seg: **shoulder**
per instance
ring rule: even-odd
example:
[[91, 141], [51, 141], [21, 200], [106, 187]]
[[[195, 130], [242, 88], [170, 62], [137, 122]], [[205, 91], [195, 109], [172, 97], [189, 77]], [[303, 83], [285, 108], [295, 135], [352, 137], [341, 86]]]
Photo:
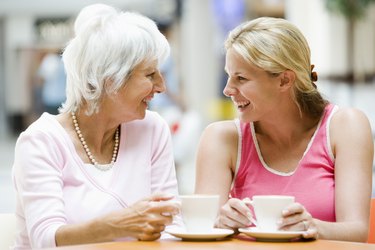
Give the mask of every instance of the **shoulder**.
[[133, 127], [138, 128], [147, 129], [151, 127], [156, 128], [164, 129], [168, 127], [167, 123], [166, 122], [157, 112], [146, 110], [146, 113], [144, 118], [140, 120], [135, 120], [127, 123], [129, 127]]
[[239, 138], [236, 124], [234, 120], [230, 121], [225, 121], [215, 122], [208, 125], [204, 130], [200, 140], [197, 156], [197, 168], [202, 165], [229, 166], [233, 171], [236, 165], [237, 158], [238, 142]]
[[222, 121], [214, 122], [210, 124], [204, 129], [203, 134], [203, 138], [211, 138], [209, 139], [213, 141], [224, 142], [236, 142], [238, 137], [238, 132], [237, 127], [234, 120], [230, 120], [226, 121]]
[[331, 139], [334, 145], [339, 146], [343, 144], [351, 144], [362, 145], [362, 143], [372, 143], [372, 133], [370, 124], [368, 119], [364, 112], [358, 109], [354, 108], [339, 108], [333, 115], [329, 129], [331, 135]]
[[333, 114], [332, 118], [331, 125], [333, 128], [342, 129], [354, 129], [362, 127], [369, 127], [370, 126], [369, 121], [367, 117], [364, 112], [358, 109], [354, 108], [340, 108]]
[[144, 138], [144, 140], [153, 140], [155, 141], [162, 140], [162, 138], [167, 138], [171, 136], [170, 130], [168, 125], [166, 121], [156, 112], [147, 110], [144, 118], [140, 120], [135, 120], [121, 124], [123, 128], [125, 128], [128, 138], [132, 138], [135, 140], [140, 140], [140, 138]]
[[33, 161], [40, 163], [44, 160], [53, 161], [60, 166], [64, 160], [64, 156], [70, 149], [67, 142], [67, 138], [63, 132], [62, 127], [58, 125], [58, 122], [54, 116], [46, 113], [44, 113], [39, 119], [34, 122], [23, 132], [18, 137], [15, 147], [15, 162], [22, 163], [21, 165], [28, 166], [28, 163], [25, 163], [26, 160], [30, 163]]
[[57, 120], [53, 120], [55, 119], [53, 115], [47, 113], [43, 113], [37, 120], [30, 124], [28, 128], [20, 134], [20, 137], [31, 136], [44, 136], [46, 137], [50, 135], [54, 135], [59, 134], [55, 132], [57, 132], [57, 128], [56, 123], [57, 125]]

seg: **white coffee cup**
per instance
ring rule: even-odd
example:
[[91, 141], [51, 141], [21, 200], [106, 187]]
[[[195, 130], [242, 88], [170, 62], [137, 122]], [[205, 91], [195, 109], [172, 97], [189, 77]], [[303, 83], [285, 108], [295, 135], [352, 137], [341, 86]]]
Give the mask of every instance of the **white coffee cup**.
[[281, 219], [282, 215], [282, 211], [288, 206], [294, 203], [295, 199], [293, 196], [275, 195], [257, 195], [253, 196], [252, 200], [246, 198], [244, 202], [253, 206], [256, 220], [255, 222], [256, 226], [259, 230], [270, 232], [278, 231], [278, 227], [277, 222]]
[[180, 195], [181, 207], [182, 218], [186, 228], [187, 232], [202, 233], [212, 232], [215, 222], [219, 207], [219, 195], [212, 195], [195, 194], [191, 195]]

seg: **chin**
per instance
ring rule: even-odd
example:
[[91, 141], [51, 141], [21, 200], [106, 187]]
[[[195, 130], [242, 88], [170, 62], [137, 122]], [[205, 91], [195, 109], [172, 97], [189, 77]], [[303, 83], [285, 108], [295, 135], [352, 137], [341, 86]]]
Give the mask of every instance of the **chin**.
[[144, 119], [147, 111], [146, 112], [146, 108], [144, 111], [139, 113], [136, 117], [136, 119], [140, 120]]
[[240, 114], [239, 117], [238, 117], [241, 122], [248, 123], [253, 122], [256, 120], [252, 118], [254, 117], [247, 116], [243, 114]]

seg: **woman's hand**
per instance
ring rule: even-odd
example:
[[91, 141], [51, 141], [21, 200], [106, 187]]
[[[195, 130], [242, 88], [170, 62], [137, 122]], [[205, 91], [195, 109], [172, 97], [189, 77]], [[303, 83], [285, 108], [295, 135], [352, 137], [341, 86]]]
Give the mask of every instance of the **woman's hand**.
[[175, 196], [160, 194], [156, 194], [135, 203], [131, 206], [121, 211], [113, 213], [107, 217], [108, 223], [114, 234], [114, 238], [118, 238], [130, 236], [145, 241], [155, 240], [159, 238], [167, 225], [171, 224], [173, 220], [173, 216], [179, 213], [180, 207], [178, 203], [170, 200]]
[[215, 224], [216, 227], [221, 228], [227, 228], [234, 229], [251, 226], [251, 221], [253, 218], [251, 211], [245, 204], [242, 200], [235, 198], [230, 198], [221, 208]]
[[278, 222], [280, 230], [293, 231], [305, 231], [303, 237], [307, 239], [316, 238], [318, 237], [318, 231], [314, 220], [311, 215], [301, 204], [297, 203], [293, 203], [293, 204], [287, 207], [282, 213], [283, 218]]

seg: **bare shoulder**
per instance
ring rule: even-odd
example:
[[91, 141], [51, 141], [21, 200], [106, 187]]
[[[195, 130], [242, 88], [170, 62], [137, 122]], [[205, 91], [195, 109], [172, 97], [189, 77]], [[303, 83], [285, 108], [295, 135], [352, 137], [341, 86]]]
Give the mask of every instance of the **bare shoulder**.
[[331, 124], [333, 128], [342, 128], [338, 130], [348, 128], [346, 129], [357, 128], [363, 128], [365, 127], [370, 128], [369, 120], [368, 119], [364, 112], [358, 109], [354, 108], [341, 108], [333, 115], [332, 119]]
[[344, 145], [356, 145], [365, 147], [370, 148], [371, 144], [373, 140], [371, 127], [368, 119], [364, 112], [358, 109], [354, 108], [340, 108], [332, 117], [331, 124], [329, 129], [331, 136], [331, 142], [333, 143], [333, 147], [337, 149], [337, 146]]
[[226, 142], [237, 141], [238, 135], [237, 127], [234, 121], [232, 120], [230, 121], [220, 121], [209, 124], [205, 129], [203, 133], [203, 137], [208, 137], [213, 139], [216, 141]]
[[206, 127], [202, 134], [198, 148], [196, 160], [197, 178], [196, 190], [203, 191], [201, 190], [207, 191], [207, 181], [205, 176], [210, 176], [214, 179], [209, 182], [215, 182], [223, 188], [223, 183], [226, 183], [228, 190], [231, 182], [232, 174], [235, 168], [237, 160], [237, 152], [238, 136], [237, 127], [234, 121], [221, 121], [212, 123]]
[[234, 121], [231, 121], [221, 121], [212, 123], [205, 128], [202, 135], [200, 140], [198, 154], [198, 158], [210, 156], [210, 162], [213, 156], [216, 160], [222, 162], [220, 163], [226, 162], [232, 166], [237, 154], [238, 134], [236, 125]]

